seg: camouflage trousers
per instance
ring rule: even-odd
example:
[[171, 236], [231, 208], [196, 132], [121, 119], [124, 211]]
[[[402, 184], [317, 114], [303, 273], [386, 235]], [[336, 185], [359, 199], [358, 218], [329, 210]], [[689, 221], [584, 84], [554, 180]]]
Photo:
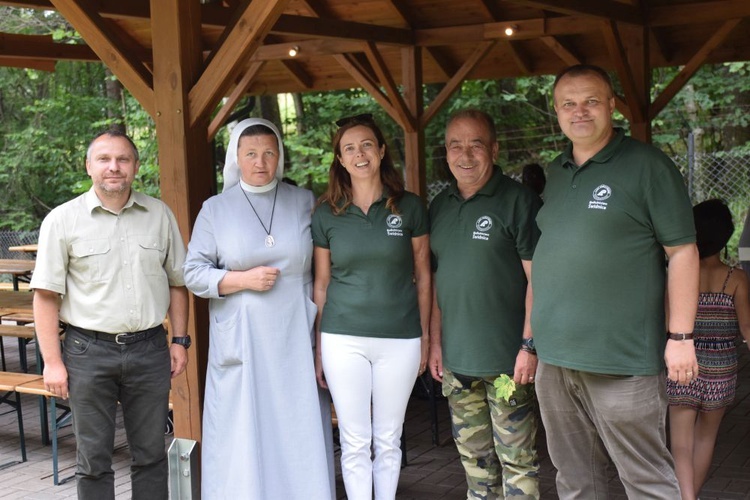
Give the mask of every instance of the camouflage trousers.
[[539, 466], [536, 448], [537, 418], [535, 413], [536, 401], [533, 385], [519, 385], [508, 401], [496, 397], [493, 384], [495, 377], [474, 377], [458, 375], [444, 368], [442, 391], [448, 400], [452, 419], [452, 433], [464, 467], [468, 484], [467, 499], [474, 500], [515, 499], [540, 499], [538, 478]]

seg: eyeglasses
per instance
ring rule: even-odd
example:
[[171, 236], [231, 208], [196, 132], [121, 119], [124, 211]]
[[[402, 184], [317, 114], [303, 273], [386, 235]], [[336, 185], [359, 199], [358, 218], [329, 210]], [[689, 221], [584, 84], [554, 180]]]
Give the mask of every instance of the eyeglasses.
[[368, 122], [372, 123], [374, 122], [372, 113], [364, 113], [348, 117], [345, 117], [338, 120], [334, 123], [339, 127], [342, 127], [350, 123], [357, 122]]

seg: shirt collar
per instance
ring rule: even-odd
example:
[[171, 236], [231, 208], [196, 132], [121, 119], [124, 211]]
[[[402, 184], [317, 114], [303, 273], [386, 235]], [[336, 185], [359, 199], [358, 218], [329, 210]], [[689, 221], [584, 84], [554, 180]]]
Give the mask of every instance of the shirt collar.
[[[85, 204], [89, 212], [93, 212], [97, 207], [108, 212], [113, 213], [103, 205], [96, 193], [93, 185], [84, 195]], [[137, 205], [139, 207], [147, 210], [147, 207], [143, 200], [144, 195], [135, 191], [131, 187], [131, 190], [129, 198], [122, 210], [124, 210]]]
[[[615, 133], [607, 145], [582, 165], [580, 167], [583, 167], [591, 163], [606, 163], [615, 154], [625, 137], [625, 130], [619, 127], [615, 127], [614, 130]], [[571, 141], [566, 147], [562, 154], [562, 167], [571, 167], [575, 169], [579, 168], [576, 164], [573, 158], [573, 145]]]
[[[479, 189], [472, 198], [480, 195], [487, 196], [491, 196], [495, 194], [498, 187], [504, 174], [499, 166], [493, 164], [493, 174], [486, 184]], [[458, 189], [457, 182], [454, 177], [449, 186], [450, 194], [460, 200], [465, 201]]]
[[[371, 207], [376, 205], [384, 201], [386, 201], [390, 194], [389, 190], [384, 186], [382, 191], [381, 196], [372, 203]], [[346, 209], [346, 213], [352, 213], [355, 209], [361, 211], [357, 206], [350, 202]], [[340, 202], [339, 206], [343, 206], [343, 202]]]

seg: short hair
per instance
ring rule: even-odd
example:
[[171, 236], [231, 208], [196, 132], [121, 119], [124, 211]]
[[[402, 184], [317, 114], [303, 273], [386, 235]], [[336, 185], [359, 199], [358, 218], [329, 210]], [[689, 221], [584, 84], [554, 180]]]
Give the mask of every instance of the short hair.
[[497, 134], [495, 125], [493, 120], [489, 114], [481, 110], [472, 108], [457, 111], [451, 114], [446, 124], [446, 133], [452, 123], [460, 119], [473, 119], [482, 122], [487, 128], [490, 134], [490, 144], [493, 144], [497, 142]]
[[701, 259], [718, 254], [727, 244], [734, 232], [734, 225], [731, 212], [723, 200], [717, 199], [709, 199], [693, 207], [693, 213], [696, 231], [696, 241], [699, 253], [699, 258]]
[[563, 70], [556, 76], [553, 87], [553, 95], [560, 80], [566, 76], [575, 77], [587, 75], [592, 75], [597, 77], [603, 81], [607, 86], [610, 93], [610, 97], [614, 97], [615, 93], [612, 81], [608, 73], [602, 68], [598, 66], [589, 64], [579, 64], [568, 67]]
[[86, 159], [90, 161], [90, 156], [93, 145], [96, 140], [103, 136], [115, 137], [124, 138], [128, 142], [131, 147], [133, 151], [135, 161], [138, 162], [139, 160], [139, 153], [137, 148], [130, 136], [125, 133], [121, 128], [113, 127], [98, 133], [98, 134], [91, 140], [87, 149], [86, 155]]

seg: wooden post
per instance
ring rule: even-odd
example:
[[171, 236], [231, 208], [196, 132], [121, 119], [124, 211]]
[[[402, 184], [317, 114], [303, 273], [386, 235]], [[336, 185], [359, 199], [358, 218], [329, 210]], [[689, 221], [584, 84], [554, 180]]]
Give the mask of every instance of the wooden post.
[[[193, 225], [203, 201], [211, 195], [213, 171], [207, 138], [209, 119], [203, 119], [190, 126], [188, 94], [202, 71], [202, 52], [200, 32], [200, 0], [151, 0], [151, 19], [153, 36], [154, 88], [156, 135], [159, 148], [159, 161], [162, 198], [175, 213], [182, 235], [188, 240]], [[189, 351], [189, 363], [185, 374], [173, 380], [172, 396], [174, 409], [175, 436], [201, 441], [201, 403], [205, 379], [208, 344], [208, 313], [206, 301], [191, 296], [191, 308], [188, 332], [194, 339], [193, 346]]]
[[420, 47], [413, 46], [402, 49], [402, 68], [404, 101], [410, 113], [414, 118], [415, 129], [404, 128], [405, 148], [405, 162], [404, 166], [407, 189], [425, 198], [427, 194], [426, 185], [425, 142], [425, 125], [421, 120], [423, 109], [422, 60]]

